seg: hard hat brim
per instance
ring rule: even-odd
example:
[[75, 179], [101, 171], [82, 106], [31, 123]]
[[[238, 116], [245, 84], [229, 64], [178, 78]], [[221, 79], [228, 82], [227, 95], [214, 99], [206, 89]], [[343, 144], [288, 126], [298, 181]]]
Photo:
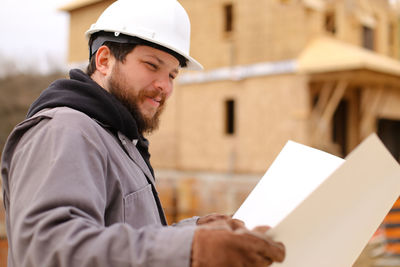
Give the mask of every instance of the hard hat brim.
[[[202, 65], [197, 61], [193, 58], [185, 53], [173, 47], [169, 46], [164, 43], [158, 41], [138, 34], [134, 35], [128, 32], [116, 32], [112, 30], [101, 29], [101, 31], [109, 32], [110, 32], [114, 33], [117, 37], [119, 34], [123, 34], [127, 36], [136, 37], [142, 39], [146, 41], [166, 48], [173, 51], [178, 54], [187, 59], [187, 64], [185, 68], [184, 66], [184, 69], [191, 70], [202, 70], [204, 69]], [[100, 31], [100, 30], [96, 29], [89, 29], [85, 34], [86, 38], [89, 39], [91, 35], [95, 33]]]

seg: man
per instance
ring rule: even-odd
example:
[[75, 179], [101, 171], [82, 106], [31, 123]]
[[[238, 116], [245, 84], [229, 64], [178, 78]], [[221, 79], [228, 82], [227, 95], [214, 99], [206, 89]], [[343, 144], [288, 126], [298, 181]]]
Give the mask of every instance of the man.
[[13, 130], [4, 149], [2, 163], [3, 190], [9, 242], [9, 266], [169, 266], [173, 267], [194, 266], [267, 266], [276, 261], [282, 261], [284, 257], [284, 246], [272, 240], [265, 234], [268, 228], [261, 226], [251, 231], [245, 228], [242, 222], [223, 215], [212, 215], [187, 219], [172, 226], [167, 225], [154, 183], [154, 173], [149, 161], [148, 142], [142, 135], [157, 128], [160, 113], [173, 90], [173, 82], [181, 68], [201, 69], [201, 65], [189, 56], [190, 23], [187, 14], [176, 0], [119, 0], [109, 7], [87, 33], [89, 38], [90, 62], [86, 74], [79, 70], [71, 70], [69, 79], [59, 80], [50, 85], [32, 105], [25, 120]]

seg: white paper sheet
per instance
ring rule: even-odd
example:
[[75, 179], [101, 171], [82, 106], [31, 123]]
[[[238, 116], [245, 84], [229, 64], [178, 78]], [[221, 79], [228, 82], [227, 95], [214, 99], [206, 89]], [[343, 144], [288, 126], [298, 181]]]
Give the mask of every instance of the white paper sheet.
[[289, 141], [269, 169], [233, 217], [243, 220], [249, 228], [259, 225], [268, 225], [272, 226], [268, 233], [275, 239], [285, 243], [287, 255], [283, 264], [274, 263], [275, 267], [350, 267], [354, 262], [399, 195], [400, 191], [400, 167], [374, 133], [361, 144], [344, 160], [321, 151]]

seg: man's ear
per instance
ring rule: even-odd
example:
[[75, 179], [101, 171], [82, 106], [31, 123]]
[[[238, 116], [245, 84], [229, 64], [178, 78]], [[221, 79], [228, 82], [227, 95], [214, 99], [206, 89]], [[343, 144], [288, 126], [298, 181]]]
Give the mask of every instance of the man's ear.
[[111, 53], [110, 49], [107, 46], [103, 45], [98, 50], [96, 54], [96, 68], [103, 76], [107, 76], [107, 74], [111, 73], [114, 62], [114, 58]]

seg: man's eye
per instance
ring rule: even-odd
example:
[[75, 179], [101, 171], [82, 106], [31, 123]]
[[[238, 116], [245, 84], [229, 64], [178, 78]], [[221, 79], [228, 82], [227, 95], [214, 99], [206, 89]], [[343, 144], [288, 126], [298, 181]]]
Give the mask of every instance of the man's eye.
[[168, 75], [171, 77], [169, 78], [173, 80], [177, 77], [176, 76], [171, 74], [172, 75]]
[[150, 62], [146, 62], [147, 66], [148, 65], [155, 70], [158, 69], [157, 65]]

